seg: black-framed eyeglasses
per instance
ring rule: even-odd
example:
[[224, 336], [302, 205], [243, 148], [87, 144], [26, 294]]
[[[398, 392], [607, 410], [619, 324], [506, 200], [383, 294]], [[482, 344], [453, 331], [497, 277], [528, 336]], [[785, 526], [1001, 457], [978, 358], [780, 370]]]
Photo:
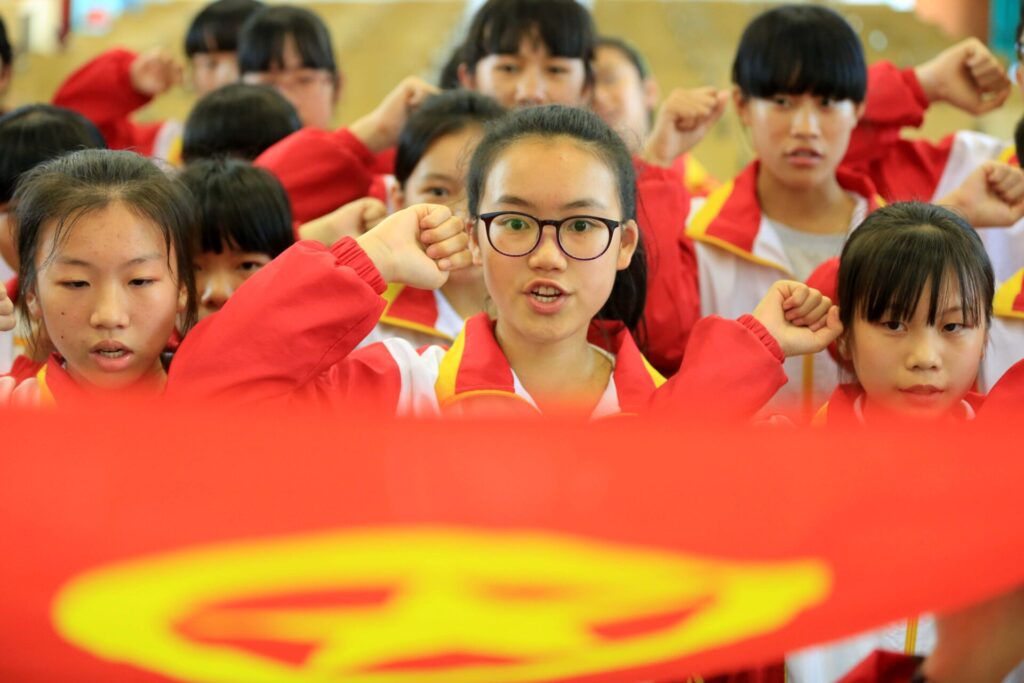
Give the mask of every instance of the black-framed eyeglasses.
[[497, 252], [510, 257], [526, 256], [535, 250], [541, 241], [544, 227], [548, 225], [555, 227], [557, 244], [564, 254], [576, 260], [586, 261], [598, 258], [608, 250], [615, 229], [621, 225], [621, 221], [586, 215], [572, 216], [560, 219], [540, 219], [525, 213], [504, 211], [481, 214], [478, 218], [483, 221], [488, 241]]

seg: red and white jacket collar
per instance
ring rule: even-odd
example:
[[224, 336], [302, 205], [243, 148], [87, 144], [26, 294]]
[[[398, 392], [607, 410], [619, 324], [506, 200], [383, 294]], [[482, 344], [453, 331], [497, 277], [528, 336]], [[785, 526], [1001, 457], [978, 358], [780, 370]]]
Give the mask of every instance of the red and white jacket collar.
[[463, 326], [463, 322], [453, 310], [444, 311], [439, 298], [440, 292], [418, 289], [401, 284], [390, 284], [382, 296], [387, 304], [380, 319], [380, 323], [414, 331], [432, 336], [445, 343], [452, 343]]
[[993, 313], [1000, 317], [1024, 319], [1024, 267], [1012, 277], [997, 288], [993, 303]]
[[[766, 235], [762, 227], [764, 218], [757, 195], [757, 180], [760, 162], [755, 160], [732, 180], [710, 194], [706, 201], [687, 226], [687, 235], [693, 240], [716, 246], [747, 260], [788, 273], [787, 259], [780, 243], [773, 235]], [[835, 174], [842, 189], [864, 198], [868, 203], [868, 213], [884, 203], [870, 179], [865, 175], [839, 168]]]
[[[464, 327], [440, 362], [435, 388], [439, 406], [443, 412], [456, 412], [460, 414], [475, 414], [500, 409], [506, 413], [510, 405], [517, 404], [526, 414], [539, 412], [536, 404], [519, 382], [494, 336], [494, 322], [483, 313], [467, 320]], [[594, 418], [612, 415], [637, 414], [644, 410], [656, 389], [666, 381], [643, 357], [629, 332], [621, 325], [611, 326], [595, 321], [590, 330], [591, 342], [613, 357], [614, 367], [608, 390], [595, 409]]]

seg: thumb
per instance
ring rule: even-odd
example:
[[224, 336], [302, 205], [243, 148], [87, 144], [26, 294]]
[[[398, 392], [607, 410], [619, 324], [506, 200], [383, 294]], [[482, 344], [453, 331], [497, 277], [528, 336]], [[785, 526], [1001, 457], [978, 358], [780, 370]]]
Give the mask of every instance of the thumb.
[[826, 316], [824, 327], [814, 331], [816, 341], [820, 343], [823, 349], [827, 347], [839, 338], [844, 329], [839, 317], [839, 311], [838, 307], [833, 305], [829, 310]]

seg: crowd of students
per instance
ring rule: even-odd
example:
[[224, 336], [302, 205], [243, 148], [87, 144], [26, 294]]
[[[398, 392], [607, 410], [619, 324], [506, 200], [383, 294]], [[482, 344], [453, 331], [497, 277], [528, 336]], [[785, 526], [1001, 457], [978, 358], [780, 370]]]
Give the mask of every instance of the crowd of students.
[[[336, 131], [329, 124], [344, 82], [326, 26], [313, 11], [246, 0], [217, 0], [198, 13], [186, 37], [187, 72], [200, 96], [186, 122], [136, 123], [132, 112], [181, 81], [185, 70], [164, 52], [107, 51], [69, 76], [50, 103], [23, 107], [0, 116], [0, 255], [15, 274], [0, 299], [0, 404], [72, 406], [114, 396], [150, 401], [214, 399], [225, 404], [361, 405], [394, 415], [574, 415], [592, 419], [621, 414], [668, 413], [696, 421], [812, 423], [826, 428], [911, 421], [960, 422], [985, 414], [988, 390], [1007, 406], [1024, 402], [1024, 179], [1011, 144], [973, 132], [955, 131], [939, 142], [901, 137], [939, 100], [977, 114], [1001, 105], [1013, 89], [1005, 68], [981, 42], [965, 40], [914, 69], [866, 64], [859, 38], [838, 13], [819, 6], [779, 6], [763, 12], [738, 37], [730, 91], [710, 87], [676, 88], [663, 99], [640, 51], [617, 37], [599, 37], [587, 8], [573, 0], [490, 0], [479, 9], [437, 86], [409, 76], [370, 113]], [[872, 649], [889, 641], [869, 636], [809, 653], [745, 676], [768, 680], [905, 680], [906, 659], [887, 670]], [[757, 157], [728, 182], [718, 183], [688, 154], [732, 104]], [[961, 681], [956, 657], [932, 656], [919, 671], [937, 681]], [[924, 627], [919, 642], [904, 635], [907, 655], [926, 655], [937, 645]], [[1007, 673], [1020, 657], [992, 647], [990, 672]]]

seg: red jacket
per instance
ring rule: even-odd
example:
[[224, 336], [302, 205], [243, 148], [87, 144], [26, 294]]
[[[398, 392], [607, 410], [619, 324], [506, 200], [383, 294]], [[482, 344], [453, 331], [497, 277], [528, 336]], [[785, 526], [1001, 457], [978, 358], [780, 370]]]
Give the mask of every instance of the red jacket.
[[666, 375], [674, 374], [681, 364], [691, 330], [701, 316], [695, 245], [685, 234], [690, 204], [690, 196], [677, 172], [637, 161], [637, 219], [647, 257], [647, 297], [644, 312], [646, 330], [641, 339], [645, 354], [659, 371]]
[[[352, 352], [381, 316], [385, 286], [373, 264], [353, 240], [345, 238], [329, 250], [312, 242], [299, 242], [254, 276], [217, 315], [205, 319], [186, 337], [171, 366], [167, 394], [224, 398], [242, 402], [310, 399], [321, 405], [343, 400], [405, 414], [437, 415], [459, 403], [462, 411], [469, 407], [527, 408], [532, 403], [515, 378], [493, 336], [490, 322], [483, 315], [471, 319], [449, 350], [434, 345], [418, 351], [402, 340], [390, 340]], [[661, 410], [700, 419], [746, 419], [785, 382], [779, 346], [759, 323], [748, 316], [740, 321], [707, 318], [695, 327], [689, 352], [679, 373], [666, 383], [642, 358], [628, 334], [619, 334], [610, 342], [616, 354], [613, 395], [608, 396], [609, 413]], [[330, 296], [309, 294], [331, 292]]]
[[[886, 201], [922, 200], [931, 201], [955, 188], [959, 179], [986, 158], [1015, 163], [1016, 157], [1012, 147], [994, 139], [967, 133], [953, 133], [936, 142], [925, 139], [905, 139], [900, 134], [904, 127], [920, 127], [929, 103], [913, 69], [900, 70], [885, 61], [870, 66], [864, 115], [853, 133], [843, 166], [869, 175]], [[950, 183], [942, 183], [945, 176]]]
[[136, 91], [131, 83], [130, 66], [137, 56], [134, 52], [122, 49], [113, 49], [103, 53], [74, 72], [60, 87], [54, 97], [53, 104], [78, 112], [94, 123], [100, 129], [110, 149], [130, 149], [146, 156], [154, 156], [158, 138], [168, 122], [137, 123], [130, 120], [130, 115], [150, 102], [152, 98]]
[[380, 170], [394, 164], [389, 151], [376, 155], [346, 128], [330, 131], [308, 128], [303, 128], [271, 146], [254, 161], [254, 165], [270, 170], [282, 183], [291, 203], [294, 220], [301, 224], [323, 216], [345, 204], [365, 196], [374, 196], [386, 202], [386, 197], [379, 195], [384, 185], [379, 178]]

